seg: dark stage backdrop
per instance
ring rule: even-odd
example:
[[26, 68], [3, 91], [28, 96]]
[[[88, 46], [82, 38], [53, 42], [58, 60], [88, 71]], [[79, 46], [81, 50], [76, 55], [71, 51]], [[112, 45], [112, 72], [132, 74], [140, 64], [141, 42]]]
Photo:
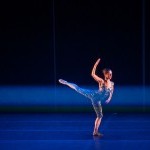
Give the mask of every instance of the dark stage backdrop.
[[[56, 79], [61, 77], [66, 79], [78, 81], [82, 84], [90, 84], [94, 81], [91, 80], [90, 74], [92, 66], [99, 56], [102, 60], [97, 72], [101, 74], [101, 68], [108, 67], [112, 69], [114, 74], [113, 78], [116, 83], [120, 85], [141, 85], [143, 77], [143, 60], [142, 55], [143, 51], [142, 42], [142, 31], [142, 15], [143, 11], [142, 4], [142, 0], [129, 0], [121, 1], [117, 0], [113, 1], [102, 1], [96, 0], [92, 1], [86, 0], [77, 1], [63, 0], [55, 0], [53, 6], [53, 1], [19, 1], [1, 2], [1, 15], [0, 54], [0, 66], [1, 74], [0, 83], [3, 85], [16, 85], [20, 84], [22, 85], [39, 84], [54, 85], [54, 70], [56, 70]], [[145, 69], [147, 78], [146, 83], [150, 84], [149, 75], [149, 66], [148, 64], [149, 54], [147, 50], [146, 55], [146, 61], [147, 61]], [[146, 35], [146, 49], [149, 49], [148, 38], [149, 29], [147, 24], [145, 29]], [[145, 14], [147, 11], [147, 19], [144, 20], [148, 22], [148, 10], [145, 9]], [[54, 29], [55, 31], [55, 44], [54, 41]], [[55, 55], [54, 52], [54, 43], [55, 45]]]
[[[137, 86], [142, 88], [150, 85], [150, 65], [149, 61], [150, 57], [149, 46], [150, 35], [149, 10], [149, 2], [138, 0], [126, 0], [122, 1], [118, 0], [113, 1], [89, 0], [64, 0], [34, 1], [2, 1], [0, 7], [1, 14], [0, 55], [0, 86], [49, 86], [54, 87], [58, 86], [57, 79], [63, 78], [69, 81], [75, 82], [81, 85], [89, 85], [96, 86], [95, 82], [91, 77], [91, 69], [97, 58], [101, 57], [101, 62], [96, 73], [102, 76], [101, 70], [105, 67], [111, 68], [113, 72], [113, 81], [115, 82], [115, 86]], [[144, 101], [142, 105], [146, 105]]]

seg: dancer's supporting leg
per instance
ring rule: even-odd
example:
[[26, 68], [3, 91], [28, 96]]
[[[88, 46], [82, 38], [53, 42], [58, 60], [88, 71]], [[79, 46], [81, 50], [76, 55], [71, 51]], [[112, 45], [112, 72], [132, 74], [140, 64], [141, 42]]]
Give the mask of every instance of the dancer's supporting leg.
[[93, 107], [96, 113], [97, 117], [95, 121], [95, 124], [93, 134], [95, 136], [101, 136], [104, 134], [99, 133], [98, 130], [101, 123], [102, 118], [103, 116], [101, 103], [100, 102], [98, 103], [93, 103]]

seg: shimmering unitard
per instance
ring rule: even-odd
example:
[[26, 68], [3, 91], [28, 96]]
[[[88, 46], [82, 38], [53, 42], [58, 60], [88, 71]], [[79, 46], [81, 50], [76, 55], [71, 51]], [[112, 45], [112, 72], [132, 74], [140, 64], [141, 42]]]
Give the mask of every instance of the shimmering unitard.
[[110, 94], [113, 94], [113, 90], [112, 89], [114, 88], [112, 88], [114, 85], [113, 81], [112, 83], [111, 81], [111, 89], [107, 88], [103, 85], [101, 91], [99, 90], [95, 90], [85, 89], [80, 87], [73, 83], [68, 83], [71, 84], [75, 87], [75, 89], [76, 91], [81, 94], [90, 99], [92, 103], [94, 109], [96, 113], [97, 117], [102, 118], [103, 116], [102, 110], [101, 101], [106, 101], [110, 96]]

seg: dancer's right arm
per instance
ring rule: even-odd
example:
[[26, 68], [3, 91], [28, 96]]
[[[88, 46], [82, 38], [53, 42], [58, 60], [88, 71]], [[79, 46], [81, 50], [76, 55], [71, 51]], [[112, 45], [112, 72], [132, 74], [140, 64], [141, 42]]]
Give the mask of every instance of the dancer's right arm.
[[96, 81], [99, 83], [100, 83], [104, 82], [102, 78], [99, 77], [95, 74], [98, 63], [99, 65], [100, 59], [101, 58], [99, 58], [94, 65], [94, 66], [92, 70], [91, 75], [95, 80]]

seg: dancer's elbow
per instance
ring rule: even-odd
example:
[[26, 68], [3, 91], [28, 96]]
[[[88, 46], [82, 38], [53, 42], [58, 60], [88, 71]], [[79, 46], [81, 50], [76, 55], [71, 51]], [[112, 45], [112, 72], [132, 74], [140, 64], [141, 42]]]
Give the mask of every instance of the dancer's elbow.
[[92, 78], [96, 79], [96, 75], [92, 73], [92, 75], [91, 73]]
[[91, 75], [94, 79], [95, 74], [95, 72], [94, 74], [92, 71]]

